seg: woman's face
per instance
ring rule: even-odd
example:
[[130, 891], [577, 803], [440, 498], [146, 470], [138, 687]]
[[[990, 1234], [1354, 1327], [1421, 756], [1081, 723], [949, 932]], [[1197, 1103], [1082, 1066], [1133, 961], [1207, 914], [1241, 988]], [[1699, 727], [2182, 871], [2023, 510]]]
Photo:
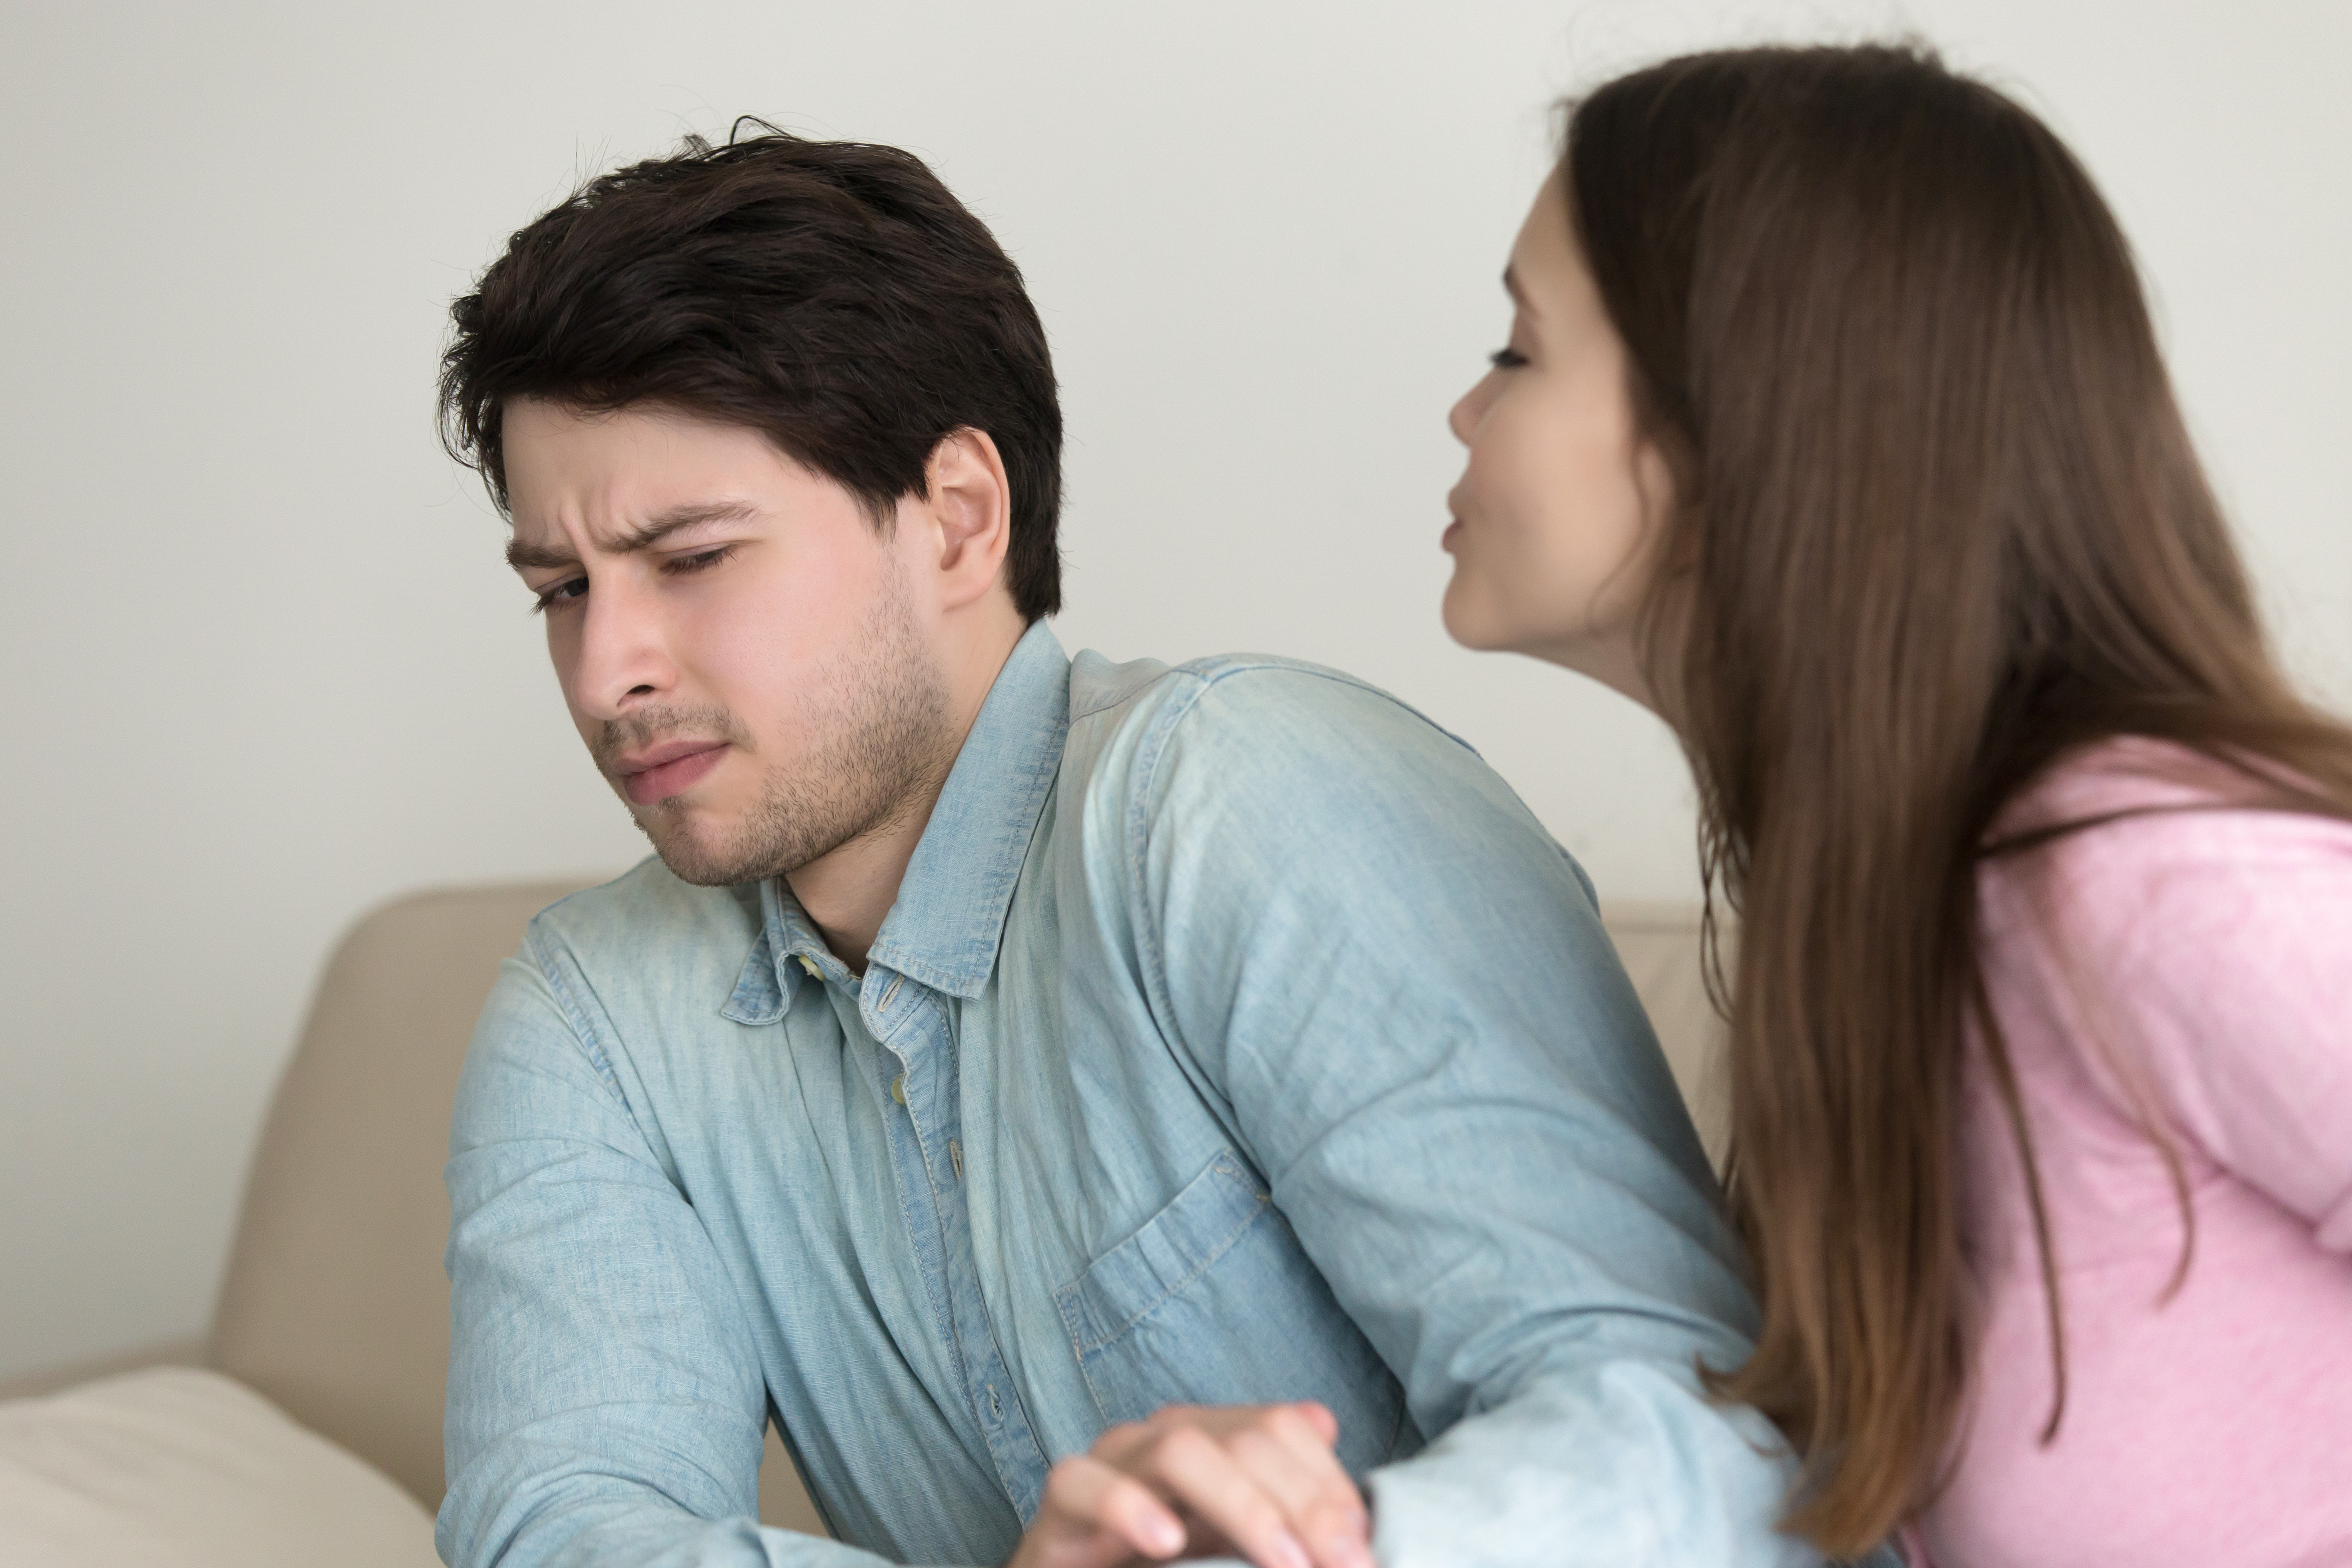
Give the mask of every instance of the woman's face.
[[1442, 542], [1457, 563], [1442, 607], [1447, 631], [1466, 647], [1522, 652], [1581, 671], [1654, 707], [1634, 654], [1633, 624], [1654, 574], [1653, 557], [1672, 502], [1672, 484], [1664, 458], [1638, 429], [1627, 386], [1627, 357], [1570, 229], [1560, 174], [1557, 169], [1539, 190], [1514, 246], [1505, 281], [1516, 307], [1507, 345], [1494, 355], [1494, 368], [1452, 409], [1450, 427], [1469, 449], [1465, 469], [1448, 497], [1453, 519]]

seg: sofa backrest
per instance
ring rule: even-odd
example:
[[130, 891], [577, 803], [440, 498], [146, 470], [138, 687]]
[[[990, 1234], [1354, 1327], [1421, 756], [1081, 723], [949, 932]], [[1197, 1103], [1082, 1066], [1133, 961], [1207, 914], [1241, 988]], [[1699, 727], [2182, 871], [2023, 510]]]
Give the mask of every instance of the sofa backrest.
[[1728, 1083], [1722, 1066], [1728, 1031], [1707, 994], [1703, 967], [1701, 914], [1697, 904], [1614, 902], [1603, 906], [1603, 921], [1650, 1018], [1711, 1160], [1717, 1170], [1722, 1170], [1728, 1131]]
[[[441, 1178], [456, 1082], [472, 1027], [501, 960], [515, 951], [530, 915], [583, 884], [562, 882], [433, 891], [404, 899], [364, 917], [330, 959], [299, 1043], [275, 1095], [254, 1161], [210, 1345], [211, 1363], [266, 1394], [299, 1420], [377, 1466], [430, 1508], [443, 1496], [442, 1410], [448, 1343], [448, 1289], [441, 1263], [448, 1216]], [[1707, 1084], [1721, 1033], [1699, 982], [1696, 911], [1675, 906], [1622, 906], [1603, 916], [1717, 1157], [1721, 1120]], [[772, 1523], [818, 1528], [772, 1434], [761, 1480], [761, 1515]]]
[[441, 1261], [449, 1217], [441, 1179], [457, 1078], [472, 1028], [501, 960], [515, 952], [530, 915], [581, 885], [570, 882], [433, 891], [402, 899], [364, 917], [330, 958], [298, 1047], [275, 1094], [253, 1162], [210, 1343], [211, 1363], [261, 1392], [302, 1423], [371, 1461], [430, 1508], [443, 1496], [442, 1413], [448, 1344], [448, 1289]]

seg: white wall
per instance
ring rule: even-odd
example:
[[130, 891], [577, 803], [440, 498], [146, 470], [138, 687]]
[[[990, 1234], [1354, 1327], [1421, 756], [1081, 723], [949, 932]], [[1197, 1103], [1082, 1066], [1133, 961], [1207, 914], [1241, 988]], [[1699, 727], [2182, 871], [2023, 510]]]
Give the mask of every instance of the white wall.
[[1607, 3], [1051, 5], [623, 5], [605, 0], [391, 5], [12, 5], [1, 19], [0, 659], [12, 696], [0, 793], [0, 1375], [199, 1331], [207, 1317], [250, 1140], [327, 945], [367, 905], [417, 884], [618, 868], [641, 850], [566, 727], [488, 507], [434, 443], [429, 390], [446, 302], [515, 228], [583, 174], [756, 110], [813, 133], [906, 143], [928, 156], [1021, 259], [1053, 336], [1070, 415], [1067, 642], [1129, 657], [1256, 647], [1347, 666], [1394, 689], [1479, 743], [1614, 895], [1679, 896], [1692, 888], [1687, 788], [1670, 744], [1644, 716], [1553, 670], [1453, 649], [1436, 624], [1443, 496], [1457, 468], [1442, 415], [1503, 330], [1496, 271], [1546, 159], [1547, 103], [1561, 90], [1672, 48], [1758, 37], [1920, 31], [2048, 113], [2099, 174], [2145, 256], [2186, 400], [2299, 670], [2341, 706], [2352, 700], [2351, 398], [2350, 6], [1937, 0], [1911, 6]]

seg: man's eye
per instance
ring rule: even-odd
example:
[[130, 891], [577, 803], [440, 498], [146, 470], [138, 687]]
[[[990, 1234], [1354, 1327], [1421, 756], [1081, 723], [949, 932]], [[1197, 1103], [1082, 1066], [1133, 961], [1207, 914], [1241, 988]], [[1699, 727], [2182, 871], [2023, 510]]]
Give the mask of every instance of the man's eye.
[[1488, 357], [1495, 368], [1501, 370], [1522, 368], [1528, 363], [1527, 357], [1512, 348], [1507, 346], [1493, 352]]
[[533, 614], [540, 614], [583, 596], [589, 587], [585, 576], [564, 580], [552, 585], [536, 595], [531, 608]]
[[732, 553], [732, 545], [716, 547], [675, 559], [667, 563], [667, 570], [672, 574], [687, 574], [709, 569], [723, 561]]

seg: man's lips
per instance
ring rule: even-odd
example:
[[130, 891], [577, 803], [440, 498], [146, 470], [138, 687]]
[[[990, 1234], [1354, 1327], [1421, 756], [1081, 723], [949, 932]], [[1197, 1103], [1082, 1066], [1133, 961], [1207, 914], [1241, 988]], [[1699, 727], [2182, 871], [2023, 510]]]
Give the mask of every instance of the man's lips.
[[675, 796], [700, 780], [721, 760], [730, 743], [723, 741], [697, 740], [668, 742], [616, 758], [615, 770], [631, 802], [641, 805]]

